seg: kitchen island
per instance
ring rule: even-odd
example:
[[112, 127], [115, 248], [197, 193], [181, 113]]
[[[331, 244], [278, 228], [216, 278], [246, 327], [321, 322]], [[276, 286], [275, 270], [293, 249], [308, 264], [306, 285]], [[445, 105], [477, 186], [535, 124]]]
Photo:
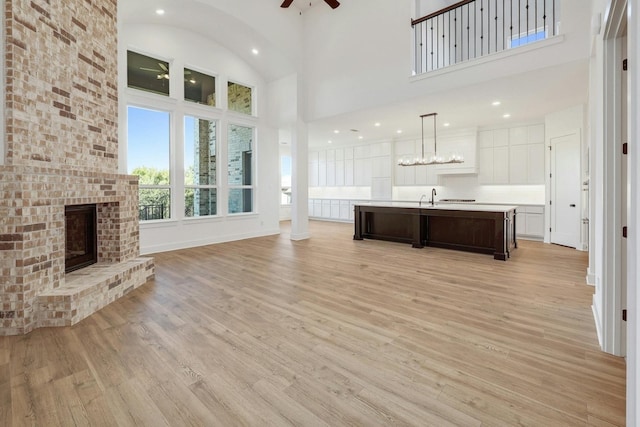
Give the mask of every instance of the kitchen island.
[[515, 233], [516, 219], [516, 206], [505, 205], [451, 204], [436, 205], [411, 203], [374, 203], [355, 205], [355, 227], [354, 240], [377, 239], [411, 244], [415, 249], [427, 246], [490, 254], [499, 260], [508, 260], [512, 249], [517, 248]]

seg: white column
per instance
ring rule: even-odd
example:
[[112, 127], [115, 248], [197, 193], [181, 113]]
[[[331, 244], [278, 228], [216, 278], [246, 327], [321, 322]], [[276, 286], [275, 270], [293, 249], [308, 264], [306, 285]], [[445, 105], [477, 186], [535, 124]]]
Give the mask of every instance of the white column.
[[308, 239], [310, 235], [308, 227], [308, 137], [306, 124], [299, 118], [291, 131], [292, 139], [291, 147], [292, 169], [292, 188], [291, 211], [291, 240], [301, 240]]

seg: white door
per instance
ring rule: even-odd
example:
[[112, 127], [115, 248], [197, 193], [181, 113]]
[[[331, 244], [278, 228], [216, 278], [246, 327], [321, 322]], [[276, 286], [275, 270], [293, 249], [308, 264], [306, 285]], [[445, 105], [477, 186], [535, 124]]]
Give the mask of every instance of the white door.
[[550, 239], [551, 243], [577, 248], [580, 242], [580, 212], [581, 190], [580, 157], [580, 135], [578, 131], [568, 135], [552, 138], [551, 143], [551, 230]]

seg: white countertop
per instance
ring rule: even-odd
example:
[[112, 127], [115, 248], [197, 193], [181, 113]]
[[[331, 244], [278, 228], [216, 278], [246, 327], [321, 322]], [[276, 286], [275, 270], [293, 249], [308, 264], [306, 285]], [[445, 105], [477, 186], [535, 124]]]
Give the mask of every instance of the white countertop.
[[452, 203], [446, 203], [440, 204], [436, 203], [433, 207], [429, 202], [423, 202], [421, 206], [416, 202], [372, 202], [368, 203], [361, 203], [357, 205], [366, 206], [392, 207], [403, 208], [409, 208], [427, 210], [447, 210], [470, 211], [495, 212], [505, 212], [519, 208], [515, 205], [504, 205], [461, 203], [460, 204]]

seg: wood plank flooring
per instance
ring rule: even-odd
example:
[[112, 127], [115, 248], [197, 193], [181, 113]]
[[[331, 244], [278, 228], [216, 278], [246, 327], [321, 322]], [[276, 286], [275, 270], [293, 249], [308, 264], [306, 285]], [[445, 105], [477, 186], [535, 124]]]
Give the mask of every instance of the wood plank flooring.
[[403, 425], [420, 426], [623, 426], [625, 422], [625, 361], [599, 351], [590, 305], [593, 288], [584, 284], [587, 254], [563, 247], [523, 241], [508, 262], [496, 261], [490, 256], [377, 241], [353, 241], [351, 224], [311, 222], [312, 240], [290, 242], [286, 223], [282, 235], [156, 254], [156, 279], [71, 328], [37, 330], [26, 336], [0, 338], [0, 425], [5, 426], [281, 426]]

